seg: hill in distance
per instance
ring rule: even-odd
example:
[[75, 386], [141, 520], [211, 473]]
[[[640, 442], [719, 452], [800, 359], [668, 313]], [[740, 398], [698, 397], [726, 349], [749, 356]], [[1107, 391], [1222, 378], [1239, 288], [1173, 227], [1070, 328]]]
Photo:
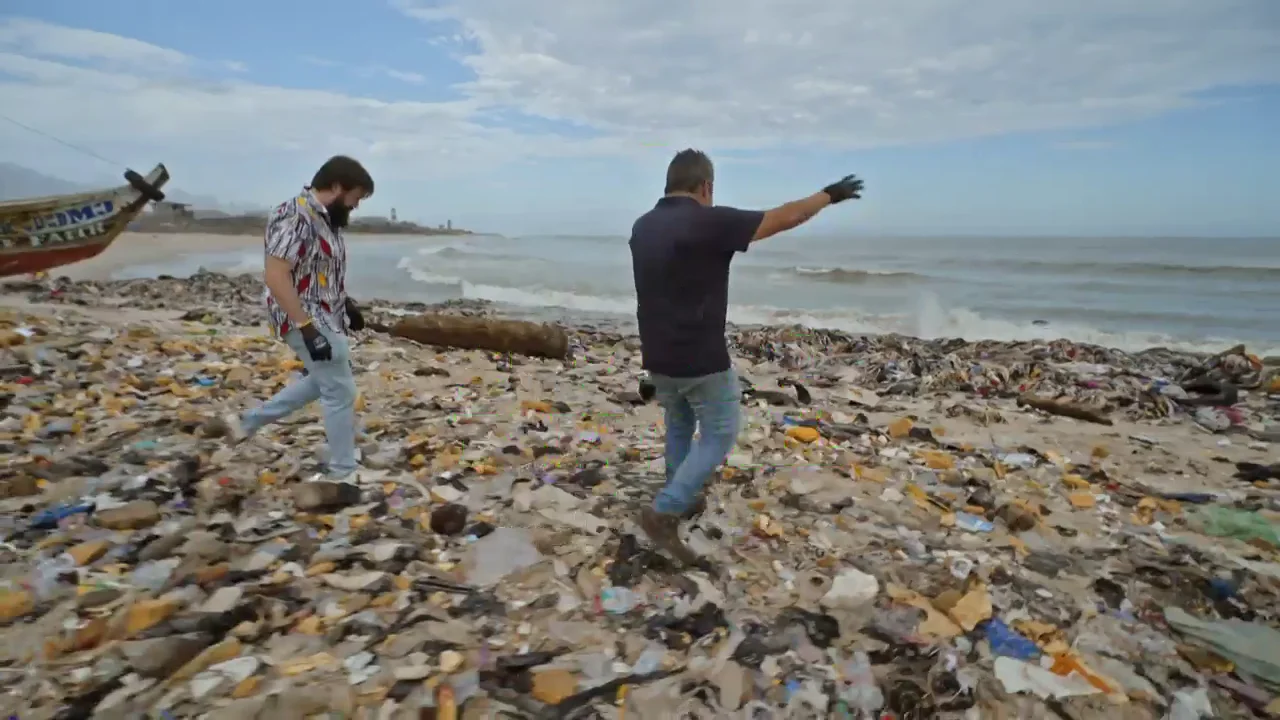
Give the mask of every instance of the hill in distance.
[[[124, 183], [120, 178], [100, 184], [90, 184], [78, 183], [55, 177], [12, 163], [0, 162], [0, 201], [81, 192]], [[265, 208], [223, 203], [211, 196], [196, 195], [167, 187], [163, 190], [168, 201], [192, 205], [193, 209], [228, 215], [258, 212], [265, 212]]]

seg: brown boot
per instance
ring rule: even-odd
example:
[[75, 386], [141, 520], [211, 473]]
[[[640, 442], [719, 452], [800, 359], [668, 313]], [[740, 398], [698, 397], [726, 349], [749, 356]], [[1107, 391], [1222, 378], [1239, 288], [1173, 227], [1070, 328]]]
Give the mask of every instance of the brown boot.
[[695, 565], [699, 559], [697, 555], [685, 545], [678, 534], [680, 516], [662, 514], [650, 507], [646, 507], [641, 511], [638, 523], [654, 544], [671, 555], [676, 560], [685, 565]]
[[705, 495], [701, 495], [695, 505], [683, 514], [682, 519], [685, 520], [691, 520], [702, 514], [707, 509], [707, 500]]

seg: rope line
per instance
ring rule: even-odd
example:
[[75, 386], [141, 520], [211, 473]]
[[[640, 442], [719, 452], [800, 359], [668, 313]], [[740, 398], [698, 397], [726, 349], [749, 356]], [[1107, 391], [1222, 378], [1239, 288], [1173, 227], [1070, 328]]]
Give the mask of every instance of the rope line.
[[66, 147], [84, 154], [90, 157], [112, 165], [118, 168], [124, 166], [123, 164], [104, 157], [88, 149], [62, 139], [43, 131], [36, 129], [0, 112], [0, 119], [3, 119], [14, 125], [58, 143]]

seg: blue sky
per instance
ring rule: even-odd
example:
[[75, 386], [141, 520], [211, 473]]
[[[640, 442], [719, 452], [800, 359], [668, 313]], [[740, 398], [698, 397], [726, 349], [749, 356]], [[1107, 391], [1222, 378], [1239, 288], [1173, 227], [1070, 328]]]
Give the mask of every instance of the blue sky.
[[[1100, 1], [1028, 5], [1018, 0], [939, 0], [927, 7], [880, 0], [841, 5], [822, 0], [709, 0], [673, 13], [619, 0], [566, 0], [553, 6], [502, 0], [467, 0], [455, 6], [411, 0], [181, 3], [143, 0], [106, 4], [77, 0], [8, 0], [0, 17], [0, 108], [14, 118], [138, 168], [164, 160], [181, 189], [235, 203], [274, 205], [302, 184], [329, 153], [347, 152], [367, 161], [379, 188], [365, 210], [501, 232], [623, 234], [660, 191], [669, 154], [688, 145], [706, 148], [718, 162], [718, 202], [763, 207], [801, 196], [850, 171], [864, 176], [869, 191], [863, 204], [826, 213], [808, 229], [819, 233], [1280, 235], [1280, 4], [1265, 0], [1132, 0], [1121, 10]], [[0, 121], [0, 158], [73, 180], [108, 178], [117, 170]]]

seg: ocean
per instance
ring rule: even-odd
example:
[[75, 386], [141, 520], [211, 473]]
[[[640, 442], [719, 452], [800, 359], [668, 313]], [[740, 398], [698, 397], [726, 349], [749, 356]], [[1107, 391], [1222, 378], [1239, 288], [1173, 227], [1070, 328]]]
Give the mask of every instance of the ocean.
[[[868, 238], [779, 236], [762, 242], [735, 259], [732, 270], [730, 321], [739, 324], [798, 324], [864, 333], [898, 332], [926, 338], [949, 337], [1008, 340], [1061, 337], [1131, 350], [1160, 346], [1213, 352], [1243, 341], [1254, 354], [1280, 355], [1280, 239], [1113, 238]], [[629, 328], [634, 318], [634, 295], [626, 237], [538, 236], [511, 238], [479, 235], [460, 237], [363, 236], [349, 244], [349, 287], [356, 298], [432, 302], [460, 298], [493, 301], [526, 316], [547, 319], [562, 317], [615, 322]], [[261, 272], [261, 254], [241, 252], [185, 255], [167, 263], [132, 267], [115, 275], [119, 278], [190, 274], [199, 268], [225, 272]]]

